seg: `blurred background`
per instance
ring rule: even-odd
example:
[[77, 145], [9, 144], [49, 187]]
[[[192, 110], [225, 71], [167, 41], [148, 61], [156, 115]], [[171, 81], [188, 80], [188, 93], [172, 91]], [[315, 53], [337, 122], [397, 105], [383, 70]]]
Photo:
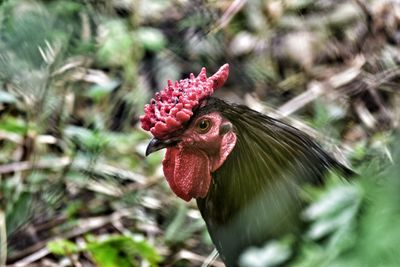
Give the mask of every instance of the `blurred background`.
[[148, 159], [143, 155], [151, 135], [141, 130], [138, 120], [151, 96], [165, 86], [168, 79], [175, 80], [187, 77], [192, 71], [196, 76], [204, 65], [210, 75], [225, 63], [230, 63], [231, 74], [223, 89], [215, 95], [232, 102], [245, 104], [256, 110], [286, 121], [311, 135], [340, 160], [355, 169], [361, 175], [350, 184], [344, 184], [332, 175], [324, 188], [310, 188], [306, 197], [309, 204], [303, 215], [310, 226], [304, 233], [299, 247], [292, 249], [289, 237], [246, 252], [241, 261], [244, 266], [277, 266], [296, 251], [296, 260], [289, 266], [400, 266], [400, 194], [399, 166], [400, 146], [396, 132], [400, 121], [400, 2], [396, 0], [194, 0], [73, 0], [7, 0], [1, 1], [0, 16], [0, 266], [224, 266], [219, 259], [212, 260], [213, 246], [194, 201], [186, 203], [175, 196], [165, 182], [160, 164], [164, 152], [153, 153]]

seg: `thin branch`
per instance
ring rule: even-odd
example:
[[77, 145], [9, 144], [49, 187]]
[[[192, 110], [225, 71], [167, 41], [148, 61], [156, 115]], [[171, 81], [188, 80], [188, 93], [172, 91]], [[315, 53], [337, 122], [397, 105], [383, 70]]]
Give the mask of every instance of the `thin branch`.
[[209, 255], [203, 263], [201, 267], [207, 267], [212, 266], [212, 264], [216, 261], [219, 256], [219, 254], [217, 250], [215, 248]]
[[6, 219], [5, 214], [3, 210], [0, 210], [0, 266], [5, 266], [7, 258], [7, 238], [6, 223]]
[[313, 101], [320, 96], [334, 91], [334, 90], [344, 86], [355, 80], [361, 73], [361, 66], [365, 63], [365, 59], [362, 56], [361, 58], [357, 58], [353, 61], [351, 66], [343, 71], [329, 78], [322, 82], [312, 81], [309, 84], [309, 88], [305, 92], [290, 100], [278, 108], [278, 113], [284, 115], [282, 116], [287, 116], [295, 112], [309, 103]]
[[[79, 171], [83, 171], [103, 176], [110, 176], [133, 181], [137, 182], [141, 184], [145, 184], [147, 178], [140, 174], [119, 168], [106, 164], [99, 163], [92, 167], [88, 168], [89, 164], [85, 161], [78, 161], [73, 162], [71, 168]], [[0, 165], [0, 174], [5, 174], [15, 172], [25, 171], [30, 170], [47, 169], [62, 168], [68, 166], [72, 161], [69, 157], [62, 157], [60, 158], [54, 158], [50, 160], [41, 160], [35, 163], [28, 161], [15, 162], [6, 164]]]
[[215, 28], [210, 32], [214, 33], [217, 32], [222, 29], [226, 27], [233, 18], [243, 7], [247, 2], [247, 0], [235, 0], [224, 13], [221, 17], [217, 22]]
[[[204, 262], [208, 259], [206, 257], [202, 256], [186, 250], [181, 250], [177, 255], [177, 260], [184, 259], [194, 262], [196, 262], [199, 264]], [[221, 262], [217, 260], [214, 260], [212, 263], [211, 261], [209, 266], [220, 267], [224, 267], [225, 265]]]
[[43, 160], [36, 163], [35, 163], [28, 161], [15, 162], [7, 164], [0, 165], [0, 174], [4, 174], [8, 173], [24, 171], [28, 170], [41, 169], [47, 169], [57, 167], [63, 167], [69, 164], [70, 163], [70, 159], [66, 157], [61, 158], [48, 160]]

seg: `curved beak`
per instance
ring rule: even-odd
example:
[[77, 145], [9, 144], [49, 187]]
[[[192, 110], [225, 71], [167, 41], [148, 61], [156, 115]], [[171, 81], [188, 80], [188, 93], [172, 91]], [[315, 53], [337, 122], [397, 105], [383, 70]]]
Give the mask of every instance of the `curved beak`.
[[145, 155], [147, 156], [151, 154], [152, 153], [167, 147], [172, 146], [178, 143], [181, 140], [175, 139], [160, 140], [156, 138], [153, 138], [148, 145], [146, 151]]

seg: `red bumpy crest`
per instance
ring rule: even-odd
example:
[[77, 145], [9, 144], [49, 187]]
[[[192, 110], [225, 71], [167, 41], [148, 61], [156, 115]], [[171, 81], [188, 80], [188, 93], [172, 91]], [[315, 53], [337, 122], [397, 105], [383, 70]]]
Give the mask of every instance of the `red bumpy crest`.
[[178, 81], [174, 83], [168, 80], [168, 85], [161, 92], [157, 92], [154, 98], [151, 99], [150, 104], [145, 105], [144, 110], [146, 114], [140, 117], [141, 125], [143, 129], [152, 133], [154, 137], [161, 139], [165, 138], [175, 131], [181, 128], [183, 123], [187, 122], [193, 114], [193, 109], [199, 105], [200, 101], [207, 97], [212, 95], [214, 91], [222, 86], [228, 78], [229, 72], [229, 65], [225, 64], [212, 76], [207, 78], [206, 73], [206, 69], [203, 67], [199, 75], [195, 78], [192, 72], [189, 78]]

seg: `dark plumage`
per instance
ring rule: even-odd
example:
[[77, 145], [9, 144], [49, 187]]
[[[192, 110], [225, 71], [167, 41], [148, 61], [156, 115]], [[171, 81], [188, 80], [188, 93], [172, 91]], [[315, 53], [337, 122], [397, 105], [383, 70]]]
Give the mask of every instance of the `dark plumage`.
[[216, 111], [232, 123], [237, 137], [236, 146], [222, 166], [212, 174], [213, 178], [207, 197], [202, 199], [197, 199], [197, 204], [206, 223], [211, 237], [227, 266], [235, 266], [238, 257], [248, 245], [261, 245], [271, 239], [280, 237], [287, 233], [297, 233], [301, 228], [302, 223], [299, 219], [299, 213], [304, 204], [299, 197], [300, 187], [306, 183], [321, 184], [327, 171], [334, 168], [349, 174], [351, 171], [339, 163], [328, 154], [306, 134], [284, 123], [250, 109], [246, 106], [232, 105], [215, 98], [209, 98], [206, 105], [198, 110], [195, 116], [199, 116]]

